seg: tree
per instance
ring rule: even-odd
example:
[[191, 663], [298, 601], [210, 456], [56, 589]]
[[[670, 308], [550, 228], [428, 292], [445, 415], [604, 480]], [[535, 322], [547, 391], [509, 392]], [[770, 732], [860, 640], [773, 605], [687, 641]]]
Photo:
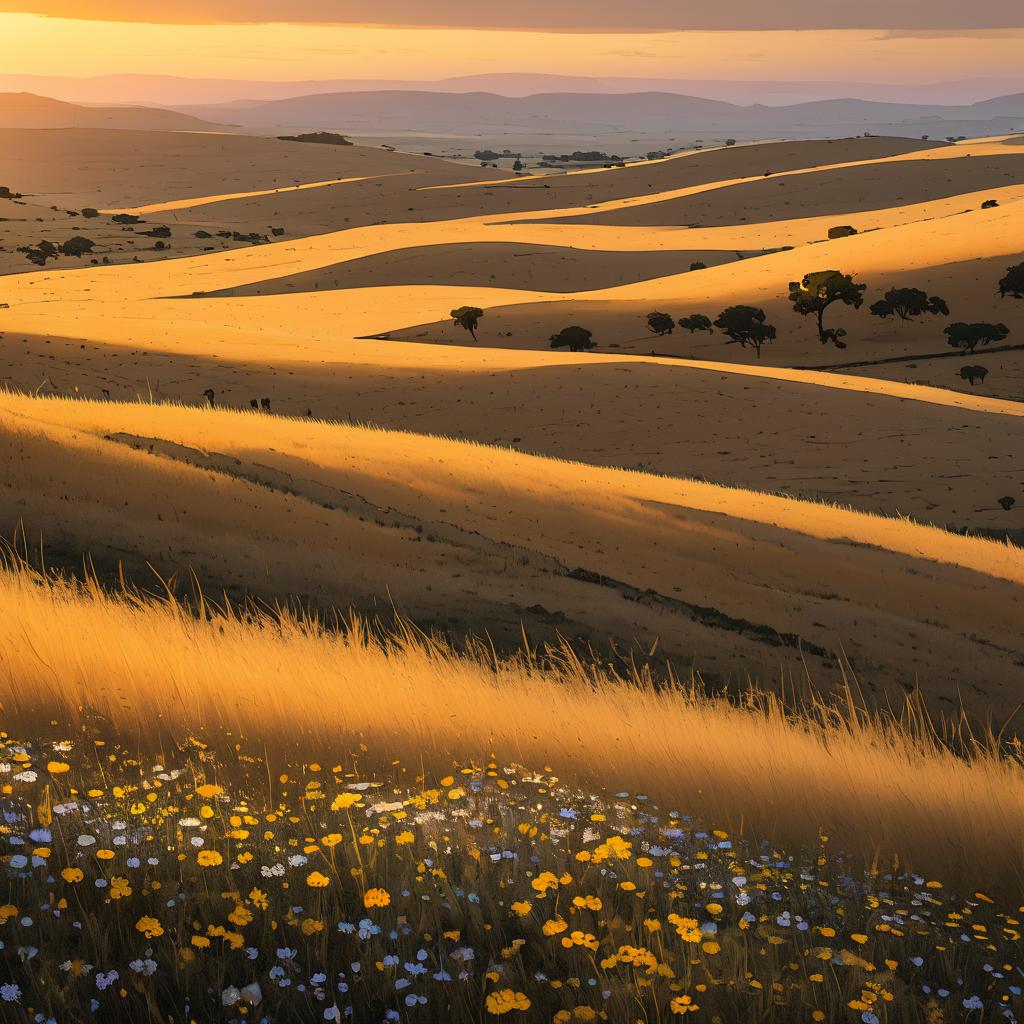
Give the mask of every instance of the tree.
[[1009, 328], [1003, 324], [977, 323], [972, 324], [962, 323], [954, 323], [946, 327], [944, 332], [947, 336], [949, 345], [956, 348], [965, 350], [969, 354], [973, 354], [978, 344], [986, 344], [1002, 341], [1009, 335]]
[[476, 330], [479, 324], [479, 320], [484, 316], [484, 311], [477, 307], [467, 306], [463, 306], [451, 311], [451, 315], [455, 325], [460, 326], [471, 334], [474, 341], [477, 341]]
[[1004, 298], [1008, 295], [1017, 298], [1024, 298], [1024, 263], [1009, 267], [1006, 275], [999, 283], [1000, 296]]
[[95, 244], [92, 240], [81, 236], [74, 236], [60, 245], [59, 250], [61, 254], [80, 258], [83, 254], [88, 254], [92, 252]]
[[832, 343], [842, 350], [847, 344], [841, 340], [847, 333], [842, 329], [826, 329], [823, 322], [824, 314], [829, 307], [837, 302], [859, 309], [863, 302], [863, 293], [868, 286], [854, 282], [852, 276], [833, 270], [827, 270], [808, 274], [799, 282], [791, 282], [789, 298], [798, 314], [805, 316], [813, 314], [816, 318], [819, 339], [822, 344]]
[[760, 359], [762, 345], [776, 338], [776, 327], [766, 323], [766, 315], [763, 309], [742, 305], [727, 307], [714, 322], [714, 326], [722, 330], [731, 340], [726, 344], [736, 343], [744, 348], [752, 346]]
[[653, 333], [662, 336], [673, 333], [675, 322], [672, 316], [667, 314], [655, 311], [648, 314], [647, 318], [649, 330]]
[[709, 317], [702, 314], [694, 314], [689, 316], [681, 318], [678, 323], [681, 328], [688, 330], [692, 333], [699, 331], [706, 331], [710, 333], [714, 333], [712, 322]]
[[597, 346], [592, 340], [592, 331], [578, 326], [569, 326], [550, 338], [550, 347], [554, 349], [566, 347], [572, 352], [578, 352], [591, 349]]
[[517, 158], [513, 165], [513, 171], [518, 172], [522, 171], [524, 166], [521, 160]]
[[961, 379], [968, 381], [972, 387], [975, 385], [976, 380], [980, 381], [983, 385], [988, 374], [988, 370], [984, 366], [976, 365], [967, 365], [960, 368], [960, 374]]
[[833, 240], [853, 236], [859, 233], [857, 229], [850, 225], [839, 225], [829, 229], [828, 234], [828, 239]]
[[938, 296], [928, 296], [922, 289], [912, 288], [891, 288], [882, 299], [870, 306], [871, 314], [884, 318], [895, 315], [906, 322], [924, 314], [949, 316], [950, 312], [947, 303]]
[[705, 263], [699, 261], [691, 262], [690, 271], [696, 271], [700, 270], [707, 269], [707, 267]]

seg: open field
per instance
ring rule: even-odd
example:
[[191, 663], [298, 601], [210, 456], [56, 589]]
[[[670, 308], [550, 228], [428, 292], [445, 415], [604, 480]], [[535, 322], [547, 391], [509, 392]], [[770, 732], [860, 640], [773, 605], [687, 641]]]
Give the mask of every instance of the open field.
[[[77, 1020], [93, 996], [89, 972], [125, 986], [94, 998], [110, 1020], [164, 1019], [173, 992], [234, 1021], [260, 1004], [283, 1020], [340, 1020], [344, 1006], [462, 1022], [501, 1012], [565, 1022], [688, 1015], [742, 1021], [901, 1020], [937, 1024], [1019, 1011], [1017, 921], [1002, 904], [1024, 877], [1019, 712], [1024, 646], [1024, 301], [998, 282], [1024, 259], [1024, 148], [999, 138], [956, 143], [877, 138], [732, 146], [619, 168], [536, 177], [359, 146], [311, 145], [206, 132], [0, 129], [0, 326], [0, 532], [32, 566], [0, 570], [0, 787], [15, 852], [4, 860], [12, 897], [0, 910], [0, 964], [41, 1013]], [[714, 317], [737, 303], [762, 307], [777, 336], [757, 355], [716, 333], [648, 330], [649, 312]], [[789, 282], [831, 267], [866, 285], [863, 308], [831, 305], [823, 320], [847, 346], [827, 345], [787, 298]], [[884, 320], [868, 311], [892, 287], [919, 287], [949, 310]], [[13, 957], [37, 923], [36, 945], [65, 949], [72, 920], [83, 922], [80, 969]], [[1004, 323], [1002, 342], [954, 353], [943, 328], [955, 321]], [[551, 336], [573, 324], [593, 331], [592, 351], [552, 350]], [[28, 248], [78, 235], [92, 242], [81, 257]], [[471, 332], [449, 309], [480, 307]]]

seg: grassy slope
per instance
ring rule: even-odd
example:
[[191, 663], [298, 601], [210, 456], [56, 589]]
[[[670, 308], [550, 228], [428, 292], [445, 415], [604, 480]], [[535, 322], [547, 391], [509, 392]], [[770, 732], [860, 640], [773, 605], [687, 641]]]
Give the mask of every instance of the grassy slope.
[[[778, 635], [799, 635], [813, 677], [822, 686], [840, 679], [824, 653], [844, 649], [875, 696], [920, 682], [933, 699], [956, 702], [958, 688], [974, 710], [1012, 711], [1015, 668], [1014, 624], [1021, 615], [1024, 562], [1016, 549], [895, 520], [701, 483], [605, 469], [435, 438], [250, 414], [176, 407], [59, 401], [5, 396], [0, 404], [9, 453], [5, 476], [19, 483], [2, 501], [7, 531], [20, 519], [64, 553], [89, 552], [106, 564], [120, 557], [138, 570], [148, 558], [164, 572], [195, 570], [203, 584], [264, 597], [302, 593], [325, 605], [387, 608], [387, 599], [415, 619], [477, 632], [493, 629], [505, 643], [514, 642], [520, 617], [549, 638], [553, 615], [560, 630], [598, 644], [608, 635], [646, 649], [659, 639], [664, 656], [720, 678], [775, 677], [780, 667], [800, 674], [799, 653], [779, 646]], [[110, 487], [110, 480], [132, 478], [131, 492]], [[70, 498], [71, 511], [55, 513]]]

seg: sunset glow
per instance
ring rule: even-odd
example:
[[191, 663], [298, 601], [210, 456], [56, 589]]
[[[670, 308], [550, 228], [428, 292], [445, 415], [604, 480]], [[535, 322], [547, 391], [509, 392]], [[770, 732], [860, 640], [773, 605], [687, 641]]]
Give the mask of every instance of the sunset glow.
[[501, 71], [717, 79], [861, 79], [894, 82], [926, 82], [945, 77], [965, 78], [1019, 73], [1024, 30], [905, 34], [872, 29], [791, 31], [577, 32], [309, 24], [155, 24], [63, 19], [21, 14], [0, 14], [0, 67], [7, 74], [60, 74], [80, 76], [120, 73], [282, 80], [336, 77], [418, 79]]

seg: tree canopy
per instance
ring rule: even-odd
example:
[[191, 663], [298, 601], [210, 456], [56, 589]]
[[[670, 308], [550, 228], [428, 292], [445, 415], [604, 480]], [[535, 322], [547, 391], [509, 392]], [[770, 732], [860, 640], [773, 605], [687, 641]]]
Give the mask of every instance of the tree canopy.
[[673, 333], [675, 325], [675, 321], [671, 315], [656, 311], [647, 314], [648, 327], [651, 332], [660, 336]]
[[693, 314], [682, 318], [678, 322], [680, 327], [693, 333], [697, 331], [706, 331], [710, 333], [714, 333], [711, 319], [705, 315], [701, 314]]
[[1024, 263], [1009, 267], [1007, 273], [999, 282], [999, 288], [1000, 296], [1004, 298], [1008, 295], [1017, 298], [1024, 298]]
[[870, 308], [871, 314], [884, 318], [894, 315], [905, 321], [927, 314], [949, 316], [950, 312], [946, 302], [938, 296], [929, 296], [923, 290], [916, 288], [891, 288], [882, 299], [873, 304]]
[[1004, 340], [1009, 335], [1009, 328], [1003, 324], [977, 323], [970, 324], [959, 322], [948, 325], [943, 332], [947, 335], [949, 345], [973, 354], [979, 344], [987, 344]]
[[462, 327], [470, 333], [474, 341], [477, 341], [476, 330], [479, 324], [479, 320], [484, 316], [484, 311], [477, 307], [467, 306], [463, 306], [451, 311], [451, 315], [455, 324]]
[[838, 348], [846, 348], [846, 343], [840, 340], [847, 335], [844, 329], [824, 328], [824, 314], [829, 307], [838, 302], [859, 309], [863, 302], [863, 294], [868, 286], [854, 282], [852, 275], [835, 270], [825, 270], [808, 274], [799, 282], [791, 282], [789, 297], [795, 311], [802, 316], [815, 315], [819, 339], [822, 344], [833, 343]]
[[766, 323], [766, 312], [762, 309], [745, 305], [728, 306], [714, 322], [714, 326], [723, 331], [730, 340], [727, 344], [737, 343], [743, 348], [752, 347], [760, 358], [762, 345], [776, 338], [776, 327]]
[[592, 341], [592, 331], [578, 326], [569, 326], [550, 338], [550, 348], [562, 348], [566, 347], [573, 352], [588, 350], [596, 347], [596, 343]]

